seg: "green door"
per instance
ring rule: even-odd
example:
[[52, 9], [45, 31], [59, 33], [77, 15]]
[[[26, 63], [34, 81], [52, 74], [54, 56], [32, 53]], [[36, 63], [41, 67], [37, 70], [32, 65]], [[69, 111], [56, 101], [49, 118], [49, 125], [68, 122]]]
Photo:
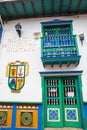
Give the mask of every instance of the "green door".
[[63, 91], [63, 101], [64, 107], [63, 105], [64, 113], [64, 126], [69, 127], [81, 128], [82, 126], [81, 122], [81, 118], [80, 111], [81, 113], [80, 106], [80, 101], [81, 101], [80, 99], [78, 85], [77, 78], [75, 77], [71, 78], [70, 77], [66, 78], [63, 78], [61, 79]]
[[79, 95], [78, 86], [77, 78], [75, 77], [71, 78], [69, 77], [65, 78], [61, 77], [62, 78], [56, 77], [46, 77], [44, 81], [44, 99], [44, 118], [45, 124], [44, 122], [45, 127], [54, 127], [58, 128], [63, 127], [71, 127], [80, 128], [82, 127], [81, 118], [80, 111], [81, 113], [80, 106], [80, 99]]
[[44, 95], [45, 95], [44, 98], [44, 103], [45, 107], [44, 105], [45, 112], [45, 116], [46, 114], [45, 119], [45, 126], [47, 127], [51, 127], [49, 126], [54, 127], [63, 127], [63, 118], [62, 114], [63, 116], [62, 102], [63, 102], [61, 96], [62, 98], [62, 92], [60, 88], [61, 84], [60, 80], [56, 78], [47, 78], [45, 79], [45, 83], [44, 90], [45, 88]]

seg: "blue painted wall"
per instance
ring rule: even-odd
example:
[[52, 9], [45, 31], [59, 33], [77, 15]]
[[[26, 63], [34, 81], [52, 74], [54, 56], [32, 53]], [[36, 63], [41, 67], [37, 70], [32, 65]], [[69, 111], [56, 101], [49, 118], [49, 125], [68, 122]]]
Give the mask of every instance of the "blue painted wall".
[[84, 111], [86, 119], [87, 119], [87, 104], [84, 104]]

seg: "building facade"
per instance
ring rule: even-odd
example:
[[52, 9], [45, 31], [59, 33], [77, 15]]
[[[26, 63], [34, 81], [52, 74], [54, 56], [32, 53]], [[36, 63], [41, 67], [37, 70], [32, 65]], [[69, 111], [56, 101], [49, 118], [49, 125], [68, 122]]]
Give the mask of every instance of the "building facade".
[[[87, 37], [86, 32], [86, 25], [87, 15], [80, 15], [78, 16], [58, 17], [54, 17], [31, 19], [24, 19], [9, 21], [2, 26], [1, 24], [1, 30], [0, 35], [1, 33], [0, 56], [0, 66], [1, 70], [0, 75], [0, 126], [1, 129], [11, 129], [15, 130], [18, 129], [25, 130], [23, 129], [41, 130], [47, 128], [59, 128], [61, 129], [65, 127], [74, 129], [74, 128], [87, 130], [87, 98], [86, 85], [87, 81], [86, 80], [87, 73], [86, 64], [87, 66], [86, 58], [87, 54], [86, 53], [86, 49], [87, 45], [86, 43]], [[20, 23], [21, 27], [21, 36], [20, 38], [14, 26]]]

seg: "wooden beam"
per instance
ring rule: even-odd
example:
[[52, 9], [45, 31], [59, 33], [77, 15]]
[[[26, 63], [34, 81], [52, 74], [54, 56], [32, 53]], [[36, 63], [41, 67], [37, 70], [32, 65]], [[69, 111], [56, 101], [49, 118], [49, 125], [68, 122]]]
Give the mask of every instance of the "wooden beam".
[[72, 1], [73, 0], [70, 0], [68, 10], [67, 11], [68, 15], [69, 15], [71, 11]]
[[[0, 5], [2, 3], [10, 3], [21, 2], [21, 0], [14, 0], [14, 1], [9, 0], [7, 1], [0, 1]], [[30, 0], [22, 0], [23, 2], [32, 1]]]
[[62, 6], [63, 0], [60, 0], [60, 13], [59, 13], [61, 16], [62, 12]]
[[25, 18], [27, 16], [27, 12], [23, 1], [22, 4], [24, 10]]
[[35, 17], [36, 15], [36, 14], [33, 2], [32, 0], [30, 1], [31, 3], [34, 15]]
[[77, 8], [76, 13], [78, 13], [82, 0], [79, 0], [79, 2]]
[[41, 0], [42, 4], [42, 11], [43, 17], [45, 15], [44, 10], [44, 0]]
[[13, 2], [11, 3], [13, 7], [16, 14], [16, 17], [20, 17], [16, 8], [15, 4]]
[[11, 15], [8, 9], [6, 7], [4, 2], [2, 5], [4, 9], [8, 16], [9, 17], [11, 18]]
[[52, 15], [54, 15], [54, 0], [52, 0]]

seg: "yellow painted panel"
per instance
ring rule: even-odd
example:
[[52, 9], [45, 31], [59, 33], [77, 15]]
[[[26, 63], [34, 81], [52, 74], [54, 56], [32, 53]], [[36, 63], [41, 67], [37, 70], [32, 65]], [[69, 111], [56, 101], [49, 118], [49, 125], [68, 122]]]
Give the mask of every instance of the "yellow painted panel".
[[17, 83], [16, 88], [17, 90], [23, 86], [24, 84], [24, 78], [17, 78]]
[[[16, 128], [38, 128], [38, 110], [17, 110], [16, 113]], [[22, 112], [27, 113], [32, 113], [33, 119], [32, 124], [30, 125], [23, 125], [25, 126], [21, 125], [21, 113], [24, 113]]]
[[[5, 123], [4, 124], [2, 123], [0, 124], [1, 127], [11, 127], [12, 124], [12, 109], [0, 109], [0, 112], [2, 112], [1, 116], [3, 116], [4, 121], [5, 120], [5, 115], [3, 114], [3, 112], [6, 112], [7, 113], [7, 116], [6, 116], [6, 121], [5, 121], [6, 123]], [[2, 122], [3, 122], [3, 121]]]
[[10, 71], [10, 77], [16, 77], [17, 73], [17, 66], [11, 66]]

